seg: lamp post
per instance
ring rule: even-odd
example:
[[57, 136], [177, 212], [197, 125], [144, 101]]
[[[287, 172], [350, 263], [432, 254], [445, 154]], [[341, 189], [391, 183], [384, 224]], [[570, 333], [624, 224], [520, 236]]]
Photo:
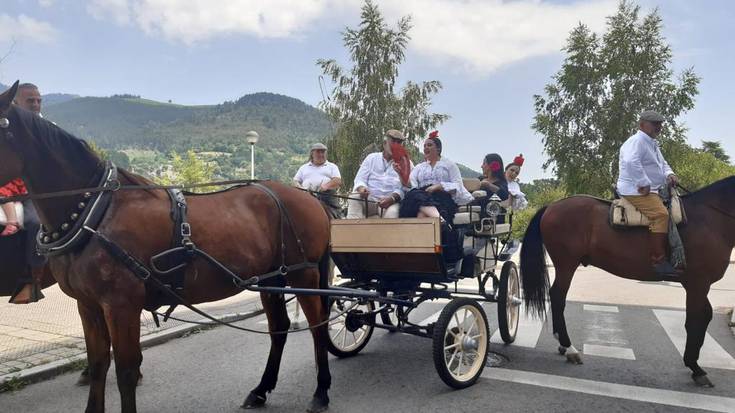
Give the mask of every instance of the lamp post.
[[251, 180], [255, 180], [254, 169], [255, 171], [254, 150], [254, 146], [257, 142], [259, 137], [258, 133], [254, 131], [250, 131], [246, 133], [246, 141], [250, 144], [251, 148]]

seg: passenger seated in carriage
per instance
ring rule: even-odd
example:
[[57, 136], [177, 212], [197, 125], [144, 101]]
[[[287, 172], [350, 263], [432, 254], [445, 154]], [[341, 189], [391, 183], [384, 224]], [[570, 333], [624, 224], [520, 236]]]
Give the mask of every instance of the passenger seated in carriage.
[[505, 175], [508, 186], [508, 190], [512, 198], [512, 210], [520, 210], [524, 209], [529, 205], [525, 195], [521, 190], [518, 181], [518, 177], [520, 173], [521, 167], [524, 163], [524, 159], [522, 153], [514, 158], [513, 162], [508, 164], [505, 169]]
[[459, 169], [455, 163], [441, 156], [442, 150], [442, 143], [438, 136], [438, 131], [433, 131], [424, 142], [424, 156], [426, 160], [413, 168], [410, 175], [411, 190], [407, 193], [400, 209], [400, 217], [436, 217], [447, 223], [451, 224], [457, 211], [459, 205], [465, 205], [474, 199], [464, 186]]
[[[401, 176], [401, 165], [394, 160], [391, 145], [403, 145], [405, 138], [400, 131], [391, 129], [386, 132], [384, 139], [382, 151], [369, 154], [362, 162], [354, 180], [354, 189], [348, 202], [347, 219], [355, 219], [376, 217], [395, 218], [399, 217], [399, 206], [404, 194], [403, 187], [409, 185], [409, 181]], [[411, 169], [410, 161], [403, 168]]]
[[316, 143], [311, 146], [310, 151], [309, 162], [301, 166], [298, 170], [293, 179], [294, 186], [319, 193], [317, 197], [330, 207], [332, 218], [338, 217], [340, 206], [337, 198], [330, 196], [335, 193], [342, 183], [340, 171], [337, 165], [327, 160], [327, 146], [321, 143]]

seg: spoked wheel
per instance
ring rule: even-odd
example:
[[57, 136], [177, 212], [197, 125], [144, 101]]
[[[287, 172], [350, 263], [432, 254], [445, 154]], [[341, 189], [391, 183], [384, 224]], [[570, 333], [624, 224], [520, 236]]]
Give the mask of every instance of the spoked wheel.
[[474, 300], [467, 298], [456, 298], [449, 302], [443, 310], [434, 328], [433, 341], [433, 355], [435, 366], [440, 377], [447, 385], [456, 389], [466, 388], [475, 383], [484, 369], [487, 357], [488, 345], [488, 326], [486, 314], [481, 306]]
[[353, 301], [336, 298], [330, 299], [330, 320], [349, 308], [352, 308], [329, 323], [328, 330], [328, 351], [332, 354], [340, 358], [353, 356], [359, 353], [367, 344], [374, 330], [374, 315], [370, 314], [374, 309], [374, 304], [370, 301], [359, 304], [353, 307]]
[[497, 300], [499, 330], [503, 341], [507, 344], [514, 342], [517, 332], [520, 315], [521, 302], [520, 281], [518, 271], [514, 262], [506, 261], [501, 270]]

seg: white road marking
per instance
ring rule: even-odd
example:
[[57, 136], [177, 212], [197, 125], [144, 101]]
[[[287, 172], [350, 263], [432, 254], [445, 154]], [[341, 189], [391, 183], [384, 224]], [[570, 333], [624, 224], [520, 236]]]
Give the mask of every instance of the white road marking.
[[636, 359], [632, 349], [628, 348], [613, 346], [590, 344], [585, 343], [583, 346], [583, 352], [585, 355], [589, 355], [621, 359], [632, 360]]
[[735, 398], [708, 395], [620, 384], [523, 371], [519, 371], [500, 368], [486, 368], [481, 375], [485, 378], [542, 387], [629, 400], [696, 409], [708, 410], [718, 412], [732, 412], [735, 405]]
[[[669, 338], [683, 357], [686, 341], [686, 331], [684, 325], [686, 315], [684, 311], [663, 310], [655, 309], [653, 311]], [[701, 349], [698, 363], [703, 367], [707, 367], [732, 370], [735, 370], [735, 359], [726, 351], [711, 337], [709, 333], [706, 333], [704, 343]]]
[[[521, 308], [518, 328], [515, 341], [510, 345], [514, 346], [530, 348], [535, 348], [544, 325], [543, 320], [537, 320], [527, 316], [524, 308]], [[504, 344], [499, 330], [496, 330], [489, 341], [492, 343]]]
[[585, 311], [596, 311], [603, 312], [618, 313], [619, 311], [618, 307], [617, 306], [595, 305], [584, 304], [584, 306], [583, 307]]
[[439, 318], [443, 309], [442, 307], [442, 309], [436, 312], [418, 323], [417, 324], [421, 326], [426, 326], [427, 324], [436, 322]]

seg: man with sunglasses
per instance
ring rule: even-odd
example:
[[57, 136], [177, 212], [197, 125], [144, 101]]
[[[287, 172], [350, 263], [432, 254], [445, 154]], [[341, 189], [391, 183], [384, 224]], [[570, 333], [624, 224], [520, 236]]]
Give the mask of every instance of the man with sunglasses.
[[404, 194], [403, 186], [408, 186], [409, 182], [403, 182], [398, 172], [399, 166], [394, 162], [390, 144], [398, 144], [403, 145], [405, 138], [400, 131], [392, 129], [385, 132], [382, 152], [371, 153], [362, 162], [354, 180], [354, 188], [349, 200], [347, 219], [355, 219], [375, 217], [392, 218], [398, 218], [400, 202]]
[[668, 244], [669, 213], [658, 193], [660, 189], [666, 185], [676, 185], [678, 179], [669, 165], [663, 157], [656, 139], [660, 134], [664, 117], [657, 112], [648, 110], [641, 113], [639, 120], [639, 130], [622, 145], [619, 156], [619, 177], [617, 183], [617, 192], [632, 204], [645, 216], [650, 220], [649, 232], [649, 247], [651, 264], [656, 275], [672, 278], [679, 276], [679, 272], [668, 262], [666, 253]]

